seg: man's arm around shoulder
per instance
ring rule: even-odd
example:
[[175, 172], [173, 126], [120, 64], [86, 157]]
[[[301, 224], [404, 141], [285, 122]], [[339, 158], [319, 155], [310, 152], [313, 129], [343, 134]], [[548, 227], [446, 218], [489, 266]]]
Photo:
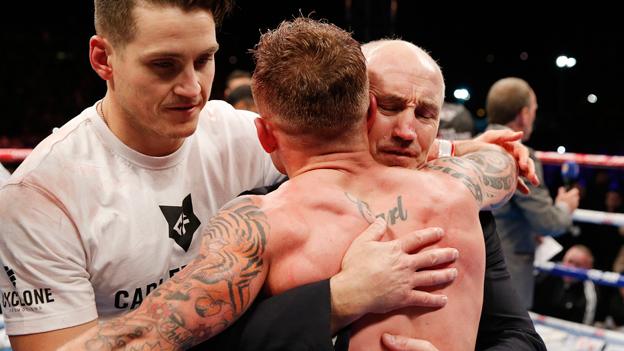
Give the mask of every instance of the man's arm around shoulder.
[[481, 209], [492, 209], [508, 201], [514, 193], [518, 180], [518, 167], [515, 159], [497, 145], [487, 144], [479, 150], [460, 157], [444, 157], [426, 164], [427, 168], [445, 173], [462, 182], [470, 192]]
[[138, 308], [120, 317], [102, 322], [65, 346], [61, 350], [91, 350], [94, 346], [107, 350], [144, 349], [177, 350], [187, 349], [219, 333], [233, 323], [248, 308], [260, 289], [268, 271], [265, 253], [269, 231], [267, 217], [253, 197], [239, 197], [226, 205], [212, 218], [202, 233], [202, 244], [199, 257], [145, 298]]

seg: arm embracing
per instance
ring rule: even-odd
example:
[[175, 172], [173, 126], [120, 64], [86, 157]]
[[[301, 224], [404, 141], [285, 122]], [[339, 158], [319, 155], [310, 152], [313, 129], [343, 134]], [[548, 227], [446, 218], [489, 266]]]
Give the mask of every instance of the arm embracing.
[[465, 155], [461, 157], [442, 158], [428, 164], [428, 168], [446, 173], [459, 180], [468, 188], [479, 205], [483, 209], [490, 209], [495, 208], [500, 205], [509, 200], [513, 194], [518, 180], [518, 167], [516, 161], [506, 152], [500, 147], [494, 145], [490, 145], [477, 151]]
[[186, 349], [217, 334], [234, 322], [249, 306], [259, 291], [266, 276], [267, 268], [263, 259], [269, 226], [265, 215], [254, 202], [252, 198], [242, 197], [231, 202], [212, 218], [204, 230], [200, 255], [180, 272], [149, 295], [137, 309], [125, 315], [101, 323], [64, 348], [68, 350], [143, 350], [175, 350]]

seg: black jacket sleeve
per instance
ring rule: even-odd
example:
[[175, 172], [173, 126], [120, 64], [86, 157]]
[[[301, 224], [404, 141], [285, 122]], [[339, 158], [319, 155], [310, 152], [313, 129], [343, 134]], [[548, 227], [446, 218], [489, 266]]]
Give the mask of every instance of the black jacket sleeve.
[[544, 343], [536, 331], [527, 311], [523, 307], [512, 285], [511, 278], [506, 266], [499, 238], [496, 232], [496, 226], [491, 212], [480, 212], [480, 219], [485, 238], [486, 252], [486, 269], [484, 287], [484, 299], [477, 339], [476, 349], [489, 351], [506, 350], [522, 351], [527, 350], [546, 350]]
[[329, 280], [326, 280], [302, 286], [264, 300], [258, 298], [247, 312], [233, 325], [217, 336], [205, 343], [192, 349], [193, 350], [280, 351], [333, 351], [330, 323], [331, 302], [330, 295]]

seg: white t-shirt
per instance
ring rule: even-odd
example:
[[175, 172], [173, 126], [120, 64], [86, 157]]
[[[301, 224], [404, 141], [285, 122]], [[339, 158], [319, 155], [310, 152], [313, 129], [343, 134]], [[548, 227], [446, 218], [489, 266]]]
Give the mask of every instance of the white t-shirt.
[[187, 264], [197, 255], [200, 244], [200, 232], [211, 216], [224, 204], [246, 190], [275, 183], [281, 178], [257, 140], [252, 113], [236, 110], [222, 101], [210, 101], [201, 113], [197, 130], [175, 153], [164, 157], [151, 157], [138, 153], [121, 142], [107, 127], [92, 105], [38, 145], [0, 190], [0, 260], [6, 273], [0, 272], [1, 303], [8, 335], [30, 334], [74, 326], [99, 318], [114, 316], [138, 306], [145, 296]]

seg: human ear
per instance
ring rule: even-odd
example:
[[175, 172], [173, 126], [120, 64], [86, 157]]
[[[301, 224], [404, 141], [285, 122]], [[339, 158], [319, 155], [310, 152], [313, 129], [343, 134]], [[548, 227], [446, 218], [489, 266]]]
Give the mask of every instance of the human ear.
[[278, 145], [271, 125], [266, 119], [260, 117], [253, 120], [256, 127], [257, 133], [258, 138], [264, 150], [269, 154], [276, 150]]
[[108, 59], [110, 52], [112, 48], [106, 39], [98, 35], [91, 36], [89, 43], [89, 58], [91, 66], [98, 75], [104, 80], [111, 80], [113, 71]]
[[377, 108], [376, 97], [371, 93], [369, 94], [370, 98], [369, 106], [367, 112], [367, 131], [370, 131], [373, 126], [375, 122], [377, 112]]

